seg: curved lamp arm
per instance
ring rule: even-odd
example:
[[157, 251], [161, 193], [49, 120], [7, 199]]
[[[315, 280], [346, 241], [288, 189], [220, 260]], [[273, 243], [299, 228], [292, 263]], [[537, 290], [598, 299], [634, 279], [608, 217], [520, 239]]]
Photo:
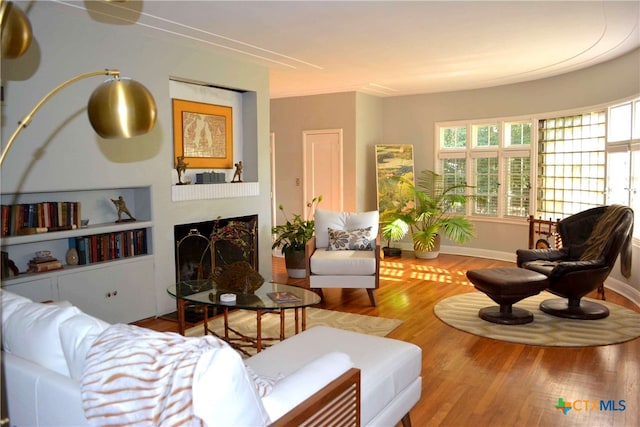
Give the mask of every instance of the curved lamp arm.
[[74, 82], [87, 78], [99, 75], [111, 75], [120, 76], [120, 70], [110, 70], [106, 70], [96, 71], [82, 74], [72, 78], [62, 83], [45, 95], [25, 117], [20, 121], [18, 126], [10, 138], [7, 144], [3, 150], [0, 159], [0, 166], [16, 138], [21, 131], [29, 125], [34, 115], [47, 101], [57, 93]]
[[109, 79], [96, 89], [89, 100], [88, 112], [90, 121], [95, 131], [104, 138], [127, 137], [148, 133], [155, 123], [157, 111], [153, 98], [147, 89], [141, 84], [129, 79], [123, 80], [119, 79], [120, 70], [104, 70], [85, 73], [72, 78], [60, 84], [43, 97], [27, 115], [23, 118], [3, 149], [0, 159], [0, 166], [19, 133], [29, 125], [34, 115], [47, 101], [64, 88], [80, 80], [100, 75], [114, 76], [114, 79]]

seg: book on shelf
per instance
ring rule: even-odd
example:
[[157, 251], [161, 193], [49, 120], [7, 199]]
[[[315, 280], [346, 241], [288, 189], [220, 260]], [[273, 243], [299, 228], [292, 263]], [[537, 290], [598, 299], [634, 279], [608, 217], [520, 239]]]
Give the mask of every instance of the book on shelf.
[[29, 262], [35, 264], [39, 264], [54, 261], [59, 261], [58, 259], [52, 256], [46, 256], [42, 257], [36, 256]]
[[301, 298], [289, 292], [282, 291], [278, 292], [271, 292], [267, 294], [273, 301], [277, 303], [296, 302], [301, 302], [302, 300]]
[[[81, 210], [81, 204], [78, 202], [70, 202], [51, 202], [25, 203], [9, 205], [2, 205], [1, 216], [1, 223], [0, 232], [2, 237], [25, 234], [33, 234], [37, 232], [69, 230], [80, 226]], [[30, 229], [25, 233], [21, 233], [21, 229]]]
[[40, 259], [36, 258], [32, 259], [29, 263], [28, 268], [28, 272], [45, 272], [55, 270], [62, 269], [63, 267], [62, 263], [54, 257], [47, 257], [51, 259], [40, 258]]
[[94, 235], [69, 238], [68, 245], [69, 248], [74, 248], [78, 251], [79, 263], [81, 265], [130, 257], [133, 256], [147, 254], [146, 235], [146, 229], [137, 229], [133, 230], [119, 231]]

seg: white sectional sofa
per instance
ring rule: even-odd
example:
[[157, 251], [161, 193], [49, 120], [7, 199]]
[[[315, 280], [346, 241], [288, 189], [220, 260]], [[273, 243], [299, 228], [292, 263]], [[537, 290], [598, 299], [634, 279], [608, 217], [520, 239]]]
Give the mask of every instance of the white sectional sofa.
[[[100, 425], [118, 412], [120, 422], [128, 424], [130, 408], [150, 407], [142, 414], [156, 417], [139, 425], [173, 425], [172, 416], [192, 416], [196, 426], [201, 419], [208, 426], [299, 425], [301, 420], [327, 413], [330, 420], [323, 425], [348, 425], [393, 426], [402, 421], [405, 426], [410, 425], [409, 412], [421, 396], [421, 349], [414, 344], [324, 327], [316, 327], [287, 339], [246, 360], [225, 343], [212, 337], [188, 339], [177, 334], [157, 332], [129, 325], [110, 325], [86, 314], [67, 303], [41, 304], [2, 290], [2, 373], [4, 378], [10, 426], [69, 426]], [[104, 395], [128, 386], [123, 402], [104, 404]], [[130, 384], [130, 377], [142, 376], [149, 389], [141, 391]], [[169, 414], [176, 403], [189, 402], [181, 413]], [[155, 392], [160, 386], [178, 388], [160, 397]], [[188, 376], [190, 387], [175, 384]], [[180, 375], [180, 369], [190, 369], [191, 375]], [[146, 365], [148, 359], [154, 359], [155, 365]]]

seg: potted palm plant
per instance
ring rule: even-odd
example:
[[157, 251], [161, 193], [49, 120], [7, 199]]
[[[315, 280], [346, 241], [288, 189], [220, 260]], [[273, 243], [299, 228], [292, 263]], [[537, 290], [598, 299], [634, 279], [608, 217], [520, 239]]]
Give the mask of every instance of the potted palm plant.
[[[306, 277], [305, 255], [305, 247], [307, 242], [313, 237], [314, 233], [315, 222], [313, 218], [307, 220], [303, 219], [301, 214], [295, 214], [290, 217], [286, 214], [282, 205], [279, 205], [279, 209], [284, 215], [286, 222], [283, 224], [277, 225], [272, 228], [272, 234], [276, 237], [272, 245], [272, 249], [280, 247], [285, 259], [285, 264], [289, 277], [296, 278], [302, 278]], [[321, 195], [312, 199], [309, 205], [309, 211], [313, 212], [318, 203], [323, 199]]]
[[391, 242], [401, 240], [409, 230], [409, 226], [400, 219], [394, 218], [394, 212], [385, 211], [380, 214], [381, 232], [381, 236], [387, 243], [382, 249], [385, 257], [395, 257], [401, 255], [401, 249], [396, 247], [391, 247]]
[[398, 184], [406, 185], [416, 198], [386, 214], [382, 230], [383, 236], [386, 235], [403, 238], [410, 230], [416, 257], [428, 259], [438, 257], [441, 233], [456, 243], [463, 243], [474, 237], [474, 226], [466, 217], [454, 213], [455, 209], [465, 205], [471, 196], [460, 192], [461, 189], [472, 188], [464, 184], [446, 185], [441, 175], [429, 170], [421, 171], [417, 185], [403, 177], [397, 177]]

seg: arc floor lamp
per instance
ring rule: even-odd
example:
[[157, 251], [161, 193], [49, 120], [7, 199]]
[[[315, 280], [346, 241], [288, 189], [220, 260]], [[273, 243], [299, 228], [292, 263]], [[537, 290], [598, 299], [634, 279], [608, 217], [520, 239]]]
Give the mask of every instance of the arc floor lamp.
[[[120, 70], [107, 69], [78, 75], [62, 83], [46, 94], [20, 122], [3, 149], [0, 159], [1, 166], [13, 143], [20, 132], [29, 125], [35, 113], [50, 99], [57, 93], [66, 87], [78, 81], [91, 77], [102, 75], [111, 76], [93, 91], [89, 99], [87, 110], [90, 123], [97, 134], [106, 139], [119, 138], [129, 138], [147, 133], [154, 127], [157, 115], [157, 108], [152, 95], [141, 83], [127, 78], [120, 78]], [[0, 8], [0, 14], [2, 41], [2, 57], [15, 58], [23, 54], [29, 47], [31, 40], [31, 25], [22, 11], [10, 2], [3, 1]]]

